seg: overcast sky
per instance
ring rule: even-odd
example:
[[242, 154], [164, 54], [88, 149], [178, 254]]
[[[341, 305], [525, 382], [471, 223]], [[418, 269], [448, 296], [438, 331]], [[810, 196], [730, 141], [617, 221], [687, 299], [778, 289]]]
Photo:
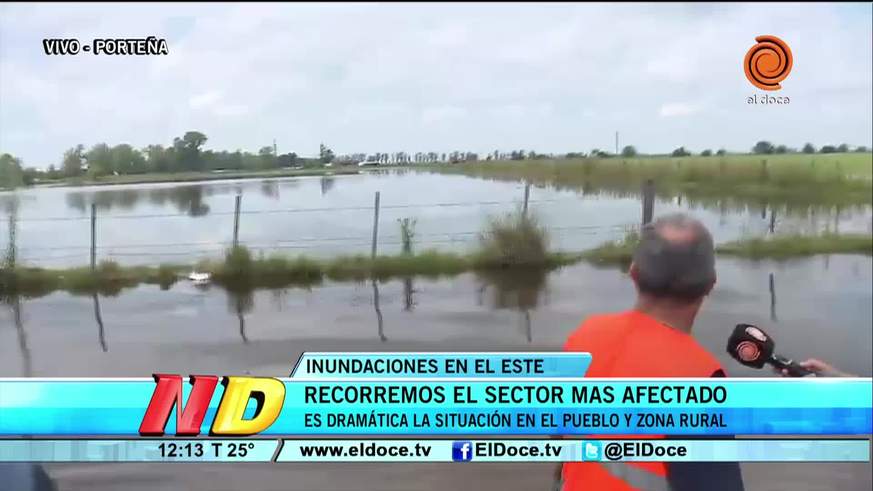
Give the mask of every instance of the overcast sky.
[[[870, 4], [670, 4], [252, 4], [4, 4], [0, 5], [0, 151], [17, 155], [29, 166], [58, 164], [65, 149], [80, 143], [167, 144], [188, 130], [200, 130], [208, 136], [207, 148], [255, 151], [277, 139], [279, 151], [315, 156], [322, 141], [339, 153], [519, 149], [553, 152], [613, 149], [615, 130], [621, 131], [621, 144], [634, 144], [641, 152], [666, 152], [682, 145], [696, 152], [706, 148], [747, 151], [759, 138], [800, 148], [804, 142], [871, 145], [873, 102], [873, 15]], [[777, 95], [790, 97], [790, 105], [752, 106], [745, 99], [761, 92], [748, 83], [742, 70], [742, 58], [760, 34], [775, 34], [789, 43], [794, 55], [794, 69]], [[165, 37], [169, 56], [45, 56], [41, 42], [46, 37], [74, 37], [85, 43], [96, 37]]]

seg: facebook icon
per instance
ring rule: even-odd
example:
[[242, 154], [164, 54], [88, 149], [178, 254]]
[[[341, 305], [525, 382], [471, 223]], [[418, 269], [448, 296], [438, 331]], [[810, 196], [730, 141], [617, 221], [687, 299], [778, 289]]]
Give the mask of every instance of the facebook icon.
[[453, 461], [458, 462], [464, 462], [471, 461], [473, 457], [473, 452], [472, 443], [469, 441], [454, 441], [452, 445], [452, 457]]

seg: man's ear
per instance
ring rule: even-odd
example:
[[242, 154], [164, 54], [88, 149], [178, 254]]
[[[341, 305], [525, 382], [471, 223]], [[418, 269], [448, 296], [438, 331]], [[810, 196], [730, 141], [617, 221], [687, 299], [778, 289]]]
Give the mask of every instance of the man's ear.
[[628, 272], [629, 276], [636, 282], [638, 279], [639, 271], [637, 266], [636, 263], [632, 261], [629, 267]]

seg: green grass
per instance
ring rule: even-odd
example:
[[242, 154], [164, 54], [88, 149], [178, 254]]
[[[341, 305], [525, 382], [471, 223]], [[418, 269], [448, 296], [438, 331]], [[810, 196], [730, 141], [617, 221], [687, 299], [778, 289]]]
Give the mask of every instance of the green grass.
[[[223, 261], [203, 261], [196, 265], [172, 265], [123, 267], [113, 262], [103, 262], [93, 271], [86, 267], [55, 269], [24, 267], [0, 270], [0, 297], [15, 295], [37, 297], [56, 291], [67, 291], [74, 294], [88, 294], [115, 295], [124, 289], [143, 284], [158, 284], [165, 290], [192, 269], [211, 273], [216, 284], [234, 292], [246, 292], [261, 288], [307, 287], [319, 284], [326, 279], [334, 281], [362, 281], [371, 278], [381, 280], [416, 276], [441, 277], [473, 272], [479, 276], [501, 282], [522, 281], [520, 285], [507, 285], [505, 290], [519, 291], [534, 278], [544, 278], [549, 271], [583, 260], [596, 266], [625, 267], [630, 263], [634, 249], [639, 239], [637, 232], [629, 231], [624, 238], [578, 253], [560, 253], [545, 251], [534, 260], [506, 254], [499, 250], [495, 253], [488, 239], [484, 239], [480, 251], [465, 255], [432, 251], [392, 256], [343, 256], [325, 260], [277, 255], [255, 258], [243, 246], [229, 250]], [[716, 246], [717, 255], [753, 259], [786, 259], [821, 254], [873, 254], [873, 236], [824, 234], [819, 236], [794, 235], [765, 238], [744, 239]], [[520, 275], [507, 277], [507, 271]]]
[[867, 153], [831, 154], [734, 155], [702, 157], [581, 158], [575, 159], [470, 162], [461, 164], [423, 166], [424, 170], [442, 173], [454, 173], [495, 180], [523, 181], [577, 191], [614, 194], [621, 196], [637, 196], [645, 179], [654, 179], [659, 197], [666, 198], [682, 195], [701, 204], [725, 206], [724, 200], [736, 200], [735, 207], [758, 203], [796, 207], [837, 205], [841, 206], [864, 205], [873, 202], [871, 180], [873, 176], [873, 154]]
[[820, 254], [856, 254], [873, 255], [873, 236], [858, 234], [839, 234], [828, 233], [819, 236], [787, 235], [777, 236], [770, 238], [762, 238], [744, 239], [719, 245], [716, 249], [718, 254], [722, 255], [735, 256], [753, 259], [785, 259]]
[[0, 270], [0, 296], [15, 293], [28, 297], [38, 297], [57, 290], [67, 291], [76, 294], [88, 294], [96, 292], [105, 295], [115, 295], [125, 288], [133, 287], [142, 284], [156, 284], [167, 290], [183, 275], [187, 267], [179, 265], [172, 265], [123, 267], [111, 261], [104, 261], [93, 271], [87, 267], [77, 267], [61, 269], [50, 269], [20, 266], [11, 270]]
[[624, 266], [629, 265], [632, 259], [633, 253], [639, 241], [640, 237], [638, 231], [633, 230], [627, 232], [624, 237], [618, 240], [607, 242], [589, 250], [585, 251], [580, 254], [580, 258], [594, 264], [617, 265]]

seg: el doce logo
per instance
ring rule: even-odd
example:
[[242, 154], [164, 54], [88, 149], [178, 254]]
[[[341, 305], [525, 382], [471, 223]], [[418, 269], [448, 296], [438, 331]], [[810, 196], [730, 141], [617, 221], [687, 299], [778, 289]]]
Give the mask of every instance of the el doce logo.
[[752, 84], [763, 90], [774, 91], [782, 89], [780, 83], [791, 73], [793, 57], [790, 48], [782, 39], [771, 35], [762, 35], [756, 37], [757, 44], [753, 45], [745, 55], [744, 64], [745, 75]]

